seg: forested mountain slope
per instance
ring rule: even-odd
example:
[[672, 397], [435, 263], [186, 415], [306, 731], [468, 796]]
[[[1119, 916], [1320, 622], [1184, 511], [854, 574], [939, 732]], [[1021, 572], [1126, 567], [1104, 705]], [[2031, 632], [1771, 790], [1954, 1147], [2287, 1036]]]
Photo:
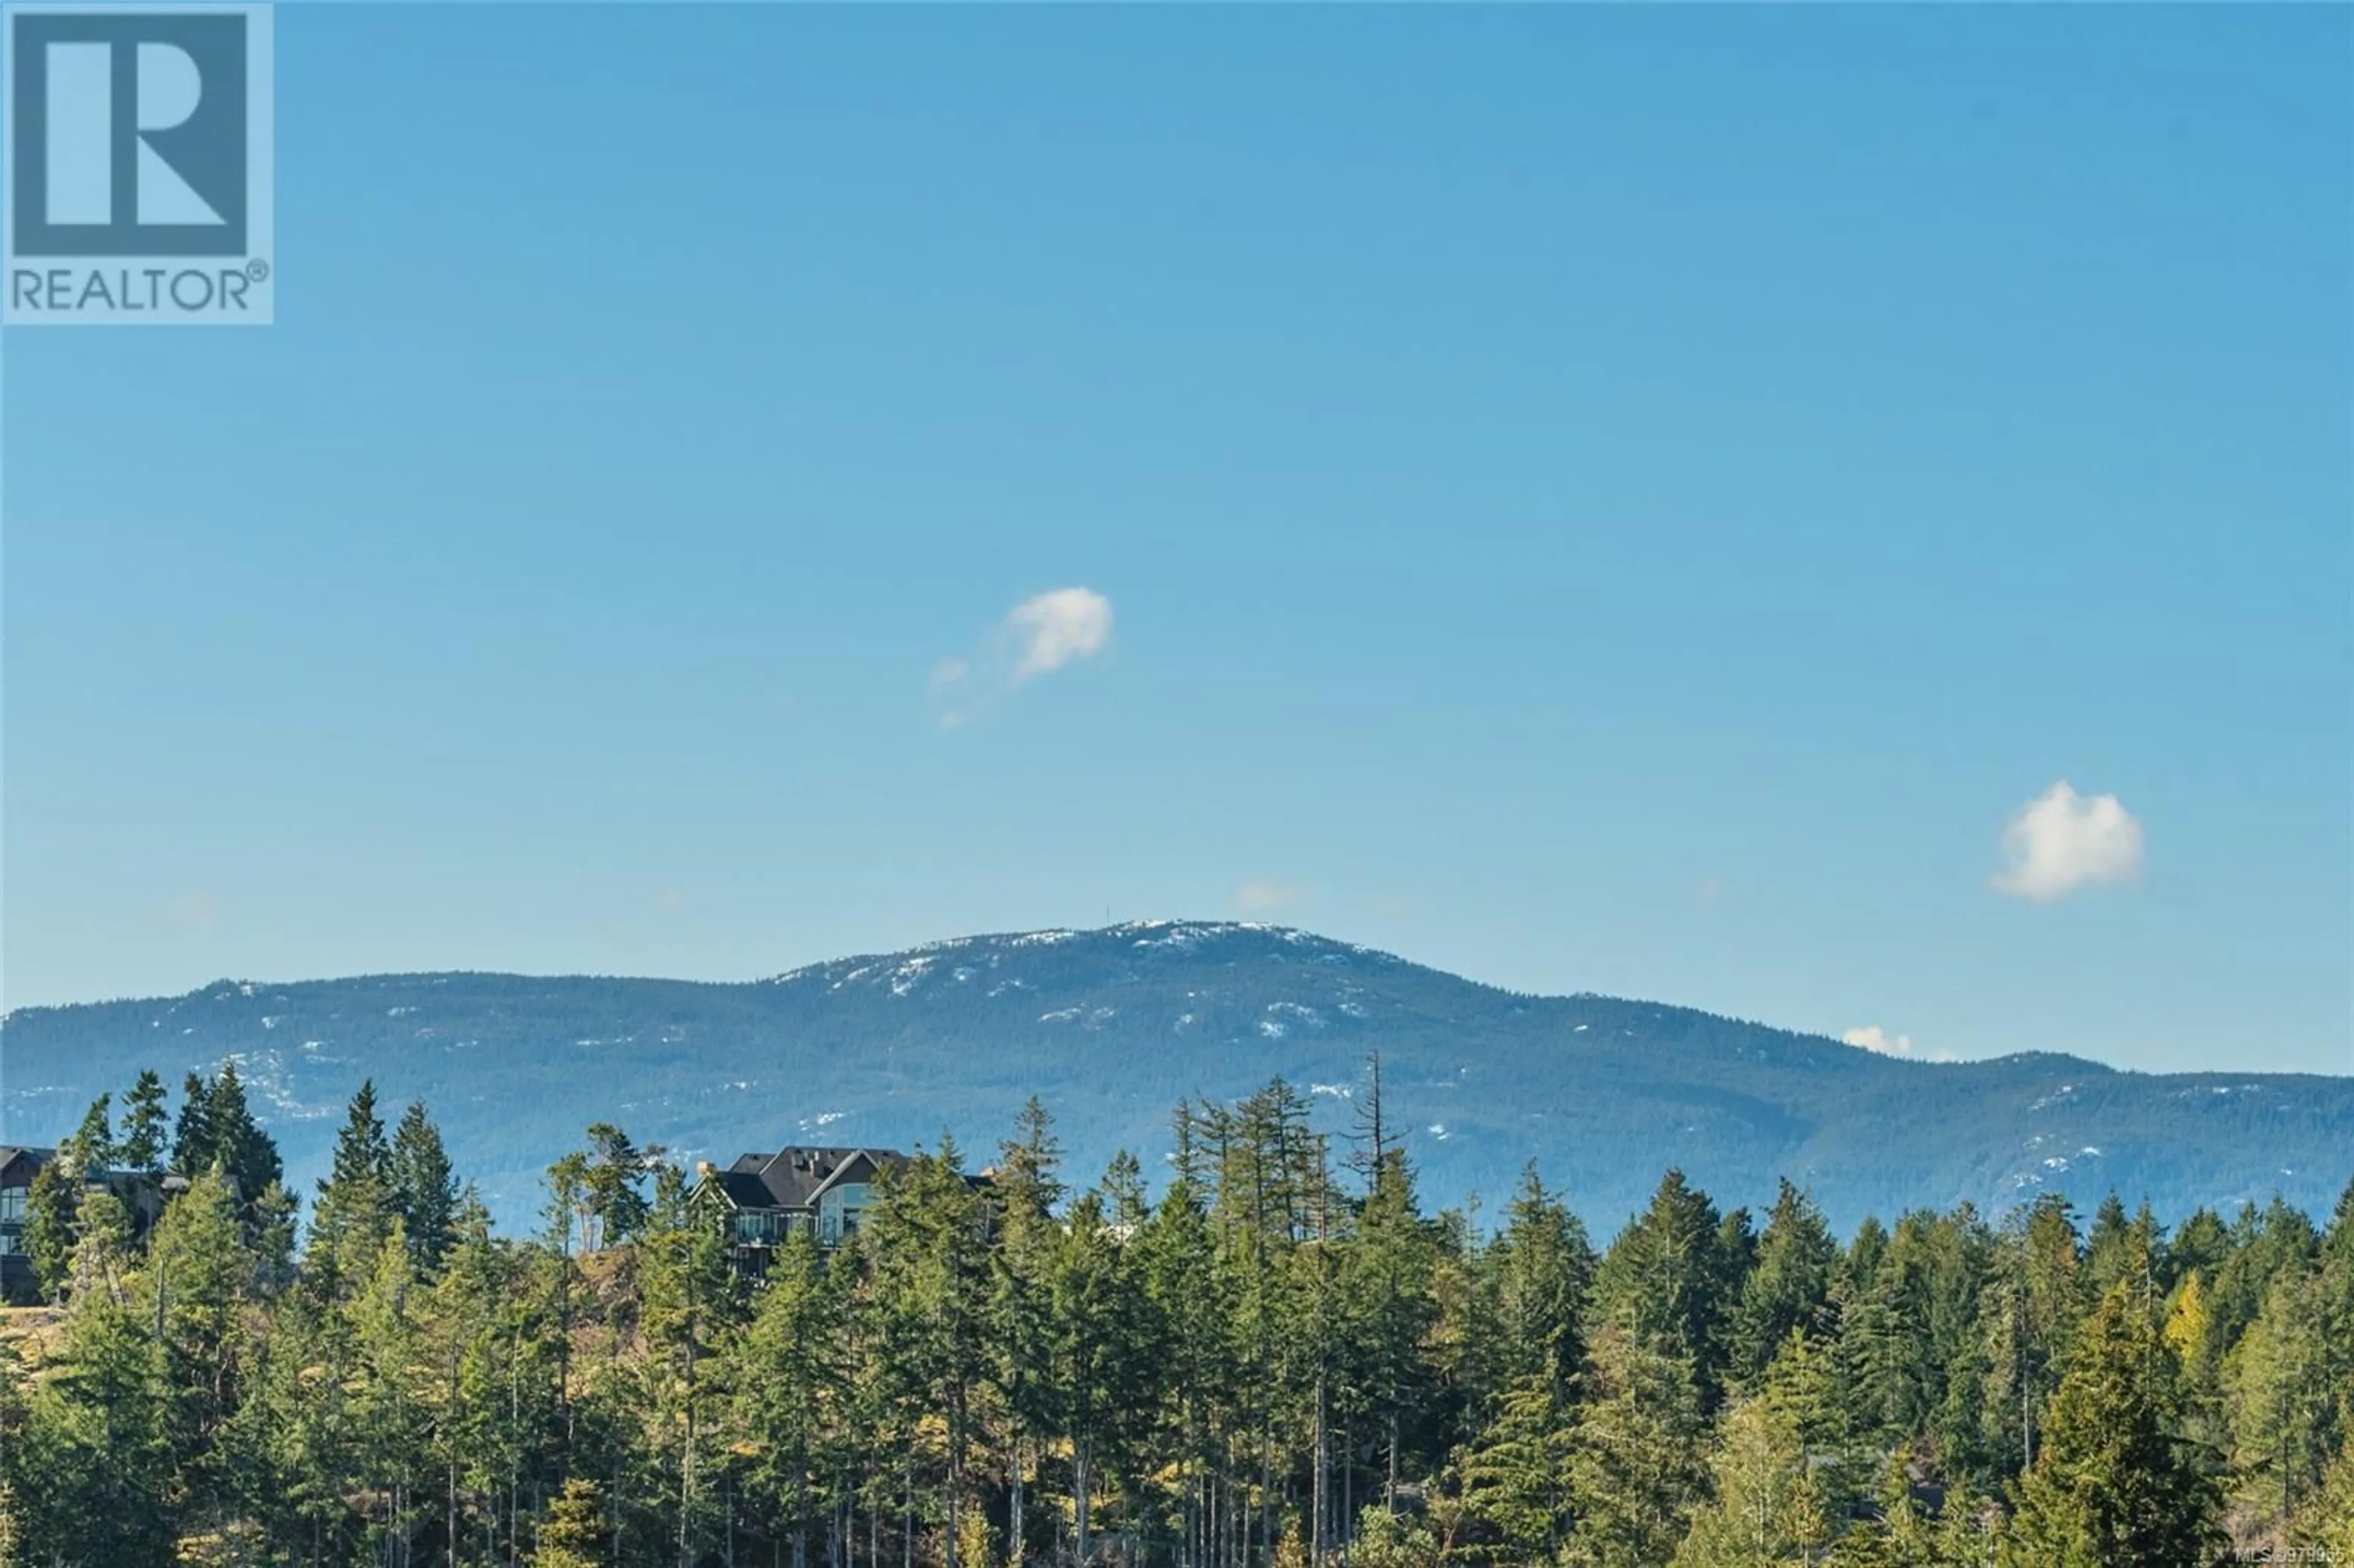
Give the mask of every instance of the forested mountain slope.
[[947, 1128], [982, 1163], [1028, 1095], [1045, 1100], [1081, 1172], [1126, 1146], [1160, 1169], [1173, 1103], [1189, 1097], [1234, 1097], [1279, 1075], [1312, 1093], [1336, 1133], [1348, 1128], [1370, 1053], [1381, 1053], [1392, 1122], [1405, 1130], [1430, 1202], [1504, 1195], [1527, 1160], [1606, 1231], [1641, 1202], [1663, 1167], [1678, 1163], [1728, 1204], [1770, 1201], [1780, 1174], [1811, 1187], [1834, 1222], [1968, 1199], [1992, 1213], [2059, 1185], [2084, 1202], [2111, 1188], [2168, 1216], [2280, 1194], [2317, 1213], [2335, 1200], [2354, 1147], [2354, 1078], [2251, 1074], [2139, 1075], [2048, 1054], [1947, 1065], [1892, 1059], [1834, 1042], [1665, 1005], [1606, 998], [1521, 996], [1305, 932], [1252, 925], [1147, 921], [1103, 929], [964, 938], [892, 955], [850, 958], [745, 984], [452, 973], [276, 984], [225, 981], [177, 999], [17, 1011], [1, 1023], [6, 1139], [47, 1143], [69, 1133], [89, 1100], [153, 1065], [168, 1078], [234, 1057], [300, 1184], [320, 1173], [345, 1100], [368, 1076], [387, 1106], [422, 1097], [503, 1222], [534, 1214], [538, 1174], [595, 1119], [619, 1119], [639, 1140], [715, 1160], [789, 1142], [933, 1146]]

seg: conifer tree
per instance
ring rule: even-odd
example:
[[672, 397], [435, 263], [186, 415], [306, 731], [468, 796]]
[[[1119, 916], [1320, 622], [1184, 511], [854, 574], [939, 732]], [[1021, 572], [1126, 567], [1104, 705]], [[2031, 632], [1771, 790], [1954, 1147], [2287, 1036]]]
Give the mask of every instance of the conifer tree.
[[1060, 1148], [1044, 1106], [1034, 1096], [1023, 1107], [1013, 1136], [1002, 1144], [992, 1183], [999, 1234], [990, 1257], [989, 1336], [993, 1351], [992, 1373], [1004, 1416], [1008, 1554], [1018, 1565], [1026, 1552], [1030, 1502], [1029, 1475], [1040, 1453], [1040, 1445], [1058, 1431], [1060, 1401], [1053, 1367], [1052, 1264], [1055, 1229], [1053, 1210], [1061, 1200]]
[[1492, 1560], [1502, 1564], [1543, 1564], [1555, 1562], [1574, 1520], [1572, 1466], [1576, 1436], [1573, 1413], [1564, 1396], [1567, 1380], [1548, 1365], [1519, 1377], [1503, 1394], [1498, 1413], [1463, 1464], [1463, 1501], [1471, 1515], [1484, 1523], [1493, 1539]]
[[2319, 1274], [2284, 1270], [2274, 1276], [2262, 1308], [2225, 1361], [2223, 1382], [2240, 1493], [2258, 1517], [2284, 1529], [2303, 1499], [2316, 1490], [2338, 1439], [2336, 1405], [2327, 1386], [2329, 1323]]
[[418, 1266], [429, 1272], [437, 1268], [451, 1240], [459, 1191], [440, 1135], [421, 1101], [409, 1103], [393, 1136], [386, 1168], [390, 1206], [400, 1220]]
[[1060, 1178], [1061, 1145], [1055, 1132], [1051, 1113], [1034, 1095], [1026, 1101], [1017, 1119], [1014, 1136], [1000, 1145], [999, 1160], [991, 1173], [992, 1189], [1010, 1221], [1013, 1216], [1042, 1221], [1052, 1215], [1064, 1200], [1065, 1189]]
[[216, 1157], [208, 1107], [209, 1086], [200, 1075], [191, 1070], [185, 1078], [182, 1103], [175, 1120], [170, 1166], [178, 1174], [192, 1177], [212, 1165]]
[[1588, 1397], [1581, 1408], [1572, 1452], [1573, 1491], [1577, 1516], [1567, 1555], [1580, 1568], [1619, 1568], [1628, 1563], [1667, 1562], [1682, 1537], [1691, 1510], [1705, 1495], [1707, 1478], [1701, 1444], [1706, 1429], [1690, 1365], [1656, 1349], [1626, 1322], [1608, 1322], [1596, 1337], [1587, 1367]]
[[2276, 1197], [2261, 1210], [2252, 1203], [2245, 1205], [2229, 1226], [2226, 1255], [2210, 1276], [2210, 1309], [2221, 1340], [2234, 1345], [2260, 1311], [2275, 1278], [2284, 1272], [2300, 1273], [2309, 1266], [2319, 1247], [2319, 1238], [2308, 1216]]
[[567, 1479], [537, 1530], [537, 1548], [531, 1560], [533, 1568], [607, 1568], [605, 1509], [595, 1481], [577, 1478]]
[[1225, 1375], [1223, 1306], [1215, 1291], [1215, 1247], [1193, 1107], [1181, 1105], [1173, 1119], [1175, 1151], [1172, 1181], [1135, 1238], [1138, 1284], [1163, 1345], [1162, 1376], [1171, 1400], [1160, 1415], [1161, 1450], [1174, 1460], [1175, 1522], [1182, 1568], [1202, 1568], [1223, 1561], [1225, 1536], [1219, 1510], [1225, 1478], [1219, 1425], [1230, 1404]]
[[2063, 1196], [2045, 1193], [1999, 1241], [1988, 1288], [1982, 1298], [1985, 1440], [2006, 1454], [2007, 1467], [2014, 1473], [2032, 1461], [2041, 1414], [2071, 1344], [2083, 1305], [2080, 1245], [2071, 1211]]
[[[319, 1181], [305, 1260], [325, 1284], [362, 1282], [379, 1267], [381, 1248], [398, 1216], [392, 1203], [390, 1149], [376, 1110], [373, 1081], [365, 1080], [348, 1104], [345, 1122], [339, 1132], [328, 1175]], [[209, 1107], [217, 1139], [226, 1137], [220, 1086], [217, 1086]]]
[[1385, 1508], [1368, 1507], [1361, 1518], [1349, 1552], [1350, 1568], [1437, 1568], [1444, 1561], [1441, 1545], [1426, 1524], [1416, 1517], [1396, 1515]]
[[492, 1236], [488, 1214], [472, 1192], [462, 1194], [451, 1219], [451, 1239], [420, 1310], [419, 1397], [426, 1409], [426, 1456], [440, 1480], [437, 1526], [448, 1542], [480, 1542], [487, 1557], [496, 1555], [502, 1486], [518, 1468], [523, 1387], [522, 1366], [505, 1330], [523, 1285], [510, 1251]]
[[178, 1440], [202, 1454], [215, 1446], [235, 1407], [247, 1347], [239, 1329], [241, 1313], [254, 1297], [256, 1273], [224, 1175], [214, 1170], [200, 1176], [164, 1210], [150, 1239], [141, 1291], [154, 1306], [164, 1373], [176, 1406]]
[[2155, 1248], [2154, 1223], [2147, 1228], [2137, 1227], [2118, 1193], [2113, 1189], [2097, 1207], [2084, 1245], [2084, 1291], [2095, 1300], [2118, 1283], [2130, 1281], [2137, 1289], [2153, 1286], [2159, 1266]]
[[966, 1178], [953, 1138], [944, 1136], [937, 1154], [917, 1156], [886, 1183], [869, 1228], [887, 1373], [904, 1398], [942, 1425], [944, 1445], [940, 1495], [944, 1568], [957, 1568], [967, 1507], [967, 1467], [975, 1425], [975, 1396], [985, 1378], [986, 1218]]
[[1737, 1385], [1753, 1388], [1794, 1329], [1813, 1331], [1827, 1302], [1839, 1250], [1818, 1207], [1808, 1194], [1784, 1179], [1759, 1239], [1755, 1265], [1744, 1278], [1732, 1331], [1730, 1374]]
[[167, 1141], [170, 1122], [166, 1108], [166, 1093], [159, 1075], [154, 1070], [143, 1070], [125, 1098], [123, 1121], [117, 1156], [126, 1169], [151, 1177], [161, 1176], [168, 1155]]
[[1651, 1355], [1679, 1362], [1685, 1368], [1704, 1411], [1712, 1408], [1724, 1360], [1726, 1305], [1739, 1282], [1716, 1210], [1707, 1195], [1691, 1185], [1681, 1170], [1670, 1170], [1649, 1203], [1611, 1245], [1597, 1271], [1595, 1288], [1597, 1308]]
[[[1437, 1313], [1432, 1287], [1441, 1245], [1434, 1226], [1419, 1213], [1411, 1166], [1403, 1142], [1393, 1143], [1378, 1167], [1341, 1256], [1333, 1322], [1348, 1324], [1342, 1374], [1350, 1385], [1352, 1410], [1360, 1405], [1381, 1446], [1384, 1497], [1394, 1495], [1415, 1411], [1428, 1405], [1433, 1377], [1424, 1351]], [[1525, 1294], [1513, 1304], [1530, 1314], [1556, 1359], [1529, 1365], [1556, 1372], [1578, 1349], [1575, 1316], [1592, 1264], [1582, 1249], [1583, 1232], [1538, 1233], [1556, 1218], [1539, 1192], [1526, 1215], [1528, 1228], [1518, 1235], [1527, 1266], [1513, 1277]]]
[[256, 1224], [283, 1174], [279, 1149], [252, 1116], [235, 1060], [225, 1061], [209, 1086], [191, 1075], [175, 1142], [173, 1169], [192, 1179], [217, 1163], [231, 1181], [243, 1219]]
[[1116, 1414], [1130, 1367], [1119, 1247], [1108, 1233], [1101, 1195], [1090, 1192], [1076, 1201], [1056, 1241], [1049, 1266], [1049, 1299], [1052, 1317], [1050, 1361], [1063, 1434], [1070, 1447], [1074, 1548], [1081, 1563], [1089, 1561], [1093, 1536], [1094, 1508], [1101, 1479], [1098, 1463], [1118, 1428]]
[[35, 1292], [41, 1299], [54, 1299], [67, 1281], [77, 1234], [81, 1183], [64, 1160], [52, 1158], [36, 1171], [27, 1191], [22, 1242], [33, 1277]]
[[2342, 1441], [2324, 1475], [2321, 1485], [2300, 1510], [2291, 1531], [2291, 1545], [2311, 1552], [2329, 1554], [2317, 1560], [2340, 1563], [2354, 1561], [2354, 1434]]
[[372, 1268], [356, 1279], [357, 1288], [345, 1308], [355, 1375], [349, 1386], [352, 1471], [369, 1500], [361, 1512], [362, 1529], [396, 1560], [405, 1554], [439, 1489], [427, 1454], [432, 1401], [421, 1315], [427, 1298], [419, 1286], [397, 1220], [383, 1231]]
[[1882, 1473], [1874, 1507], [1832, 1546], [1829, 1560], [1836, 1568], [1947, 1568], [1939, 1553], [1935, 1520], [1925, 1513], [1914, 1493], [1911, 1472], [1912, 1452], [1902, 1447], [1891, 1455]]
[[843, 1462], [831, 1449], [846, 1423], [850, 1387], [847, 1304], [839, 1287], [839, 1277], [826, 1270], [813, 1237], [797, 1231], [775, 1252], [745, 1331], [734, 1339], [719, 1373], [726, 1392], [732, 1431], [746, 1458], [744, 1479], [778, 1538], [787, 1541], [793, 1568], [807, 1563], [810, 1533], [830, 1474]]
[[2131, 1281], [2121, 1280], [2110, 1289], [2084, 1330], [2047, 1413], [2043, 1442], [2033, 1467], [2018, 1485], [2016, 1515], [2004, 1558], [2013, 1568], [2107, 1568], [2125, 1563], [2210, 1564], [2221, 1553], [2220, 1501], [2212, 1481], [2187, 1449], [2179, 1433], [2178, 1367]]
[[118, 1240], [108, 1230], [128, 1231], [119, 1218], [110, 1223], [98, 1195], [84, 1208], [101, 1213], [79, 1245], [75, 1267], [91, 1276], [87, 1285], [75, 1290], [57, 1367], [37, 1390], [39, 1461], [51, 1484], [39, 1549], [60, 1562], [135, 1565], [159, 1562], [175, 1532], [171, 1403], [164, 1369], [144, 1308], [120, 1289], [120, 1259], [93, 1256]]
[[110, 1121], [111, 1094], [102, 1093], [89, 1107], [75, 1133], [58, 1150], [58, 1158], [74, 1173], [87, 1180], [103, 1180], [115, 1162], [116, 1147]]
[[1545, 1188], [1532, 1162], [1524, 1171], [1490, 1258], [1497, 1280], [1505, 1376], [1517, 1381], [1542, 1374], [1563, 1381], [1563, 1393], [1584, 1356], [1582, 1320], [1596, 1260], [1581, 1222]]
[[667, 1533], [680, 1568], [694, 1568], [700, 1542], [712, 1531], [720, 1510], [715, 1448], [721, 1382], [711, 1372], [717, 1346], [736, 1320], [736, 1299], [716, 1226], [692, 1207], [675, 1167], [663, 1164], [657, 1172], [657, 1191], [650, 1219], [634, 1245], [641, 1304], [640, 1324], [646, 1350], [637, 1374], [649, 1397], [652, 1450], [663, 1468], [672, 1527]]
[[1713, 1496], [1696, 1514], [1673, 1559], [1674, 1568], [1779, 1568], [1787, 1563], [1814, 1563], [1829, 1540], [1829, 1528], [1795, 1421], [1770, 1398], [1754, 1395], [1729, 1408], [1721, 1425], [1721, 1437], [1711, 1461]]
[[651, 1215], [652, 1210], [643, 1190], [648, 1163], [657, 1151], [641, 1150], [623, 1129], [601, 1121], [587, 1129], [589, 1145], [582, 1167], [583, 1202], [594, 1225], [592, 1246], [619, 1245], [630, 1239]]

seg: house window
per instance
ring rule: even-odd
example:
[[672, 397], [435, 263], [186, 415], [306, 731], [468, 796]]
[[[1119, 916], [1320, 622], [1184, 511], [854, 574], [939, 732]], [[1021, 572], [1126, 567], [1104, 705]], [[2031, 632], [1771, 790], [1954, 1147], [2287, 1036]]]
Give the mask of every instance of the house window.
[[782, 1230], [782, 1217], [771, 1211], [749, 1211], [737, 1213], [735, 1224], [735, 1236], [738, 1245], [771, 1245], [779, 1239]]
[[0, 1225], [20, 1225], [26, 1216], [27, 1190], [23, 1188], [0, 1188]]
[[857, 1233], [869, 1204], [870, 1186], [866, 1183], [846, 1183], [824, 1193], [820, 1200], [819, 1234], [822, 1244], [832, 1245]]

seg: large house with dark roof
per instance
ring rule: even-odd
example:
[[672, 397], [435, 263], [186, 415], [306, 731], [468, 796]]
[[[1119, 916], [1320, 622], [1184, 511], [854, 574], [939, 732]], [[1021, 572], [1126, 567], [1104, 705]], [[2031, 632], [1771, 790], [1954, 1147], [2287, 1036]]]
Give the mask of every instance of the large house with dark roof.
[[[31, 1187], [39, 1171], [56, 1159], [59, 1150], [52, 1147], [0, 1145], [0, 1299], [25, 1300], [37, 1284], [25, 1240]], [[160, 1217], [168, 1200], [189, 1185], [185, 1176], [112, 1168], [101, 1174], [85, 1173], [85, 1190], [111, 1192], [125, 1208], [134, 1237], [144, 1238]]]
[[908, 1157], [894, 1150], [789, 1146], [770, 1154], [746, 1154], [724, 1171], [706, 1163], [700, 1167], [701, 1185], [727, 1211], [730, 1245], [739, 1263], [758, 1270], [772, 1250], [795, 1233], [811, 1234], [822, 1247], [832, 1249], [857, 1231], [872, 1201], [873, 1184], [881, 1172], [906, 1165]]
[[[35, 1285], [33, 1266], [24, 1241], [30, 1190], [38, 1172], [58, 1156], [55, 1147], [0, 1146], [0, 1299], [23, 1299]], [[111, 1170], [100, 1176], [86, 1177], [85, 1185], [90, 1189], [111, 1191], [124, 1204], [136, 1235], [144, 1235], [160, 1215], [168, 1194], [186, 1183], [177, 1175], [166, 1175], [159, 1181], [151, 1175], [133, 1171]]]
[[[809, 1234], [822, 1249], [832, 1250], [858, 1231], [875, 1200], [875, 1183], [885, 1171], [895, 1171], [910, 1163], [908, 1155], [891, 1149], [789, 1146], [770, 1154], [746, 1154], [723, 1171], [709, 1162], [698, 1163], [697, 1200], [716, 1206], [725, 1216], [731, 1255], [737, 1267], [754, 1275], [763, 1271], [775, 1250], [794, 1234]], [[991, 1172], [965, 1176], [968, 1184], [981, 1190], [991, 1186]]]
[[32, 1285], [31, 1263], [25, 1250], [24, 1235], [28, 1192], [39, 1169], [54, 1157], [54, 1149], [0, 1146], [0, 1291], [12, 1298]]

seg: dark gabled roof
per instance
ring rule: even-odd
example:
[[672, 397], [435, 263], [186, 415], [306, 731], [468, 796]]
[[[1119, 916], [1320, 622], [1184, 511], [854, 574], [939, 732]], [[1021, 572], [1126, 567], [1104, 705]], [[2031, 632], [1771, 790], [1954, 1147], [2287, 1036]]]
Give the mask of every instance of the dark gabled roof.
[[732, 1205], [740, 1209], [748, 1208], [756, 1209], [772, 1206], [773, 1201], [756, 1173], [732, 1169], [726, 1171], [713, 1173], [711, 1178]]
[[0, 1146], [0, 1186], [28, 1186], [37, 1171], [56, 1156], [55, 1148], [25, 1146]]
[[850, 1158], [840, 1161], [817, 1182], [811, 1194], [811, 1201], [815, 1202], [834, 1187], [872, 1181], [885, 1169], [895, 1169], [907, 1163], [907, 1157], [895, 1150], [854, 1150]]
[[771, 1154], [745, 1154], [725, 1171], [714, 1171], [711, 1176], [732, 1203], [740, 1208], [812, 1209], [825, 1191], [840, 1182], [870, 1179], [875, 1171], [905, 1165], [907, 1157], [896, 1150], [838, 1147], [789, 1146]]

